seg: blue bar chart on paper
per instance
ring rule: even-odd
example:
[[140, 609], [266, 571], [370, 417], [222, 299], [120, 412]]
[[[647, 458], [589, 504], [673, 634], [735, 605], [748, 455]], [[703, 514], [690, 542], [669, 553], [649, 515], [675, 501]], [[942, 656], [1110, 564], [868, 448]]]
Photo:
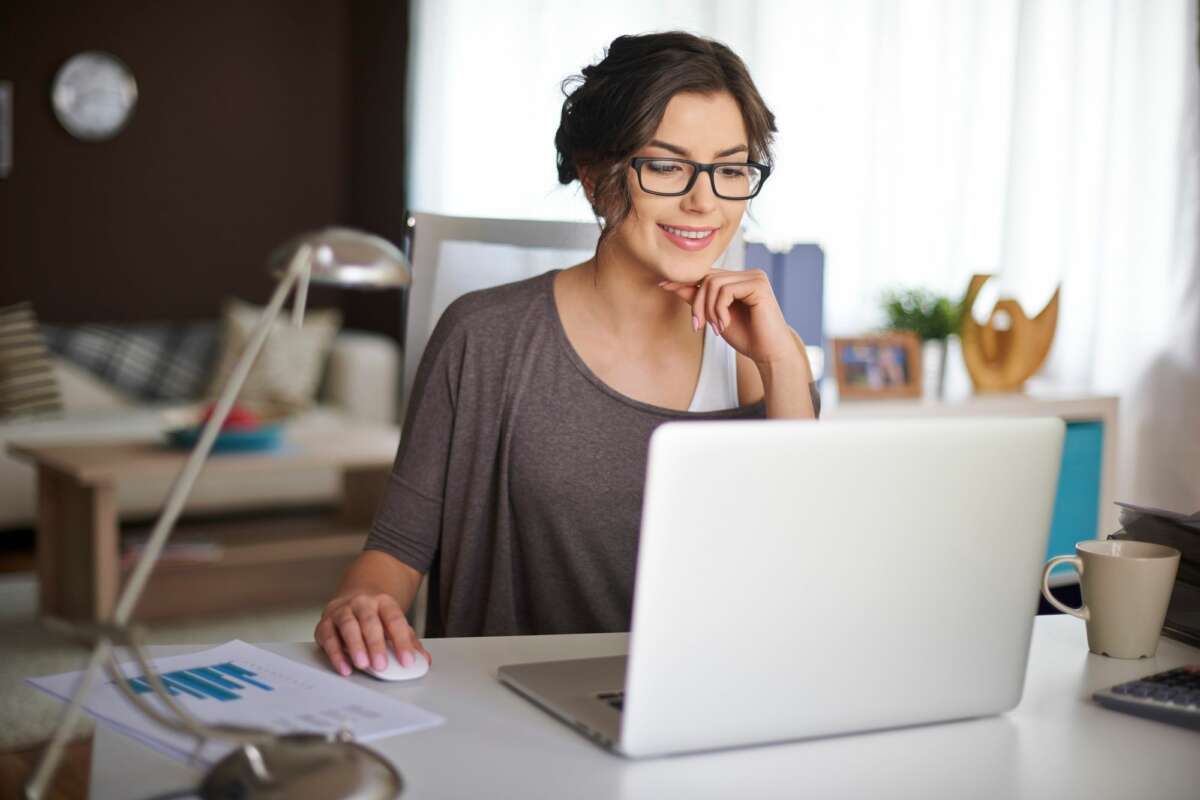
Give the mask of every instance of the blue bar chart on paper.
[[[202, 722], [245, 727], [270, 733], [332, 733], [347, 730], [356, 741], [367, 742], [377, 738], [422, 730], [440, 724], [443, 717], [338, 676], [332, 670], [301, 663], [241, 641], [236, 640], [205, 650], [154, 659], [154, 671], [173, 701]], [[164, 726], [141, 712], [121, 689], [121, 681], [169, 717], [173, 715], [146, 676], [132, 664], [124, 664], [122, 677], [96, 683], [83, 706], [88, 713], [147, 745], [186, 763], [195, 755], [202, 762], [213, 764], [233, 748], [232, 741], [215, 737], [198, 743], [192, 735]], [[29, 679], [31, 684], [62, 700], [69, 701], [82, 675], [81, 671]]]
[[[233, 662], [224, 662], [211, 665], [173, 671], [161, 675], [160, 679], [171, 695], [185, 694], [198, 699], [211, 698], [225, 703], [242, 699], [242, 692], [246, 690], [274, 691], [272, 687], [260, 679], [255, 679], [256, 672]], [[152, 689], [145, 677], [129, 679], [128, 684], [139, 694], [151, 693]]]

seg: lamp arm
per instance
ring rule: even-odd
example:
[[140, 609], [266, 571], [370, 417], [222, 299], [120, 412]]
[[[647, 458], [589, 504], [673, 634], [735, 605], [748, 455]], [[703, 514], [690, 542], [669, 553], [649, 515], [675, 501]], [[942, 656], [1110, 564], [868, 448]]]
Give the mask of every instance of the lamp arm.
[[[116, 642], [122, 645], [136, 647], [140, 642], [140, 627], [131, 625], [123, 628], [104, 622], [90, 622], [78, 623], [52, 617], [42, 619], [43, 624], [53, 632], [92, 643], [102, 640], [110, 643]], [[168, 728], [178, 730], [180, 726], [149, 704], [129, 687], [128, 680], [116, 658], [115, 650], [111, 646], [105, 649], [107, 656], [105, 667], [118, 689], [125, 695], [126, 699], [154, 721]], [[174, 703], [168, 692], [163, 692], [168, 696], [164, 703], [170, 708]], [[150, 687], [155, 687], [156, 680]]]
[[[307, 300], [311, 268], [306, 268], [301, 270], [298, 276], [293, 304], [291, 319], [292, 326], [298, 328], [302, 326]], [[306, 260], [306, 265], [311, 264]]]
[[[117, 660], [115, 651], [110, 648], [105, 668], [116, 687], [129, 703], [134, 706], [150, 719], [169, 730], [190, 734], [202, 739], [204, 734], [190, 726], [163, 713], [143, 698], [129, 686], [129, 678], [124, 674], [121, 666]], [[156, 673], [152, 678], [146, 673], [147, 679], [156, 695], [166, 704], [178, 713], [180, 708], [164, 687]], [[159, 693], [159, 686], [164, 690]]]
[[[194, 736], [198, 739], [235, 739], [241, 744], [269, 745], [278, 738], [272, 733], [242, 726], [207, 724], [195, 716], [172, 696], [152, 663], [145, 654], [143, 638], [146, 632], [141, 626], [133, 624], [119, 626], [106, 622], [74, 622], [52, 617], [42, 620], [48, 629], [68, 637], [91, 642], [105, 637], [112, 644], [105, 668], [116, 687], [128, 701], [148, 717], [168, 729]], [[172, 717], [164, 713], [131, 688], [128, 677], [116, 657], [115, 646], [127, 646], [141, 670], [141, 675], [166, 708], [177, 716]]]
[[[262, 315], [251, 339], [222, 388], [221, 394], [188, 459], [173, 483], [164, 508], [131, 575], [122, 591], [113, 615], [114, 624], [124, 625], [132, 613], [149, 576], [223, 424], [290, 291], [298, 279], [309, 274], [312, 248], [304, 244], [295, 253]], [[91, 658], [62, 719], [25, 789], [27, 798], [38, 800], [42, 797], [56, 769], [63, 750], [81, 716], [83, 698], [87, 696], [96, 673], [112, 648], [108, 637], [98, 640]]]
[[241, 726], [219, 725], [210, 725], [199, 719], [172, 697], [154, 667], [146, 656], [140, 641], [131, 637], [130, 648], [142, 672], [142, 676], [151, 687], [154, 693], [177, 717], [172, 718], [159, 711], [131, 688], [114, 653], [109, 656], [107, 670], [120, 691], [124, 694], [127, 700], [164, 727], [202, 739], [233, 739], [242, 744], [265, 745], [277, 740], [275, 734]]
[[261, 349], [270, 333], [272, 325], [296, 280], [308, 269], [311, 248], [306, 245], [299, 248], [261, 317], [250, 341], [230, 374], [191, 454], [172, 486], [163, 511], [123, 591], [114, 611], [114, 622], [122, 626], [131, 615], [145, 584], [207, 458], [218, 434]]

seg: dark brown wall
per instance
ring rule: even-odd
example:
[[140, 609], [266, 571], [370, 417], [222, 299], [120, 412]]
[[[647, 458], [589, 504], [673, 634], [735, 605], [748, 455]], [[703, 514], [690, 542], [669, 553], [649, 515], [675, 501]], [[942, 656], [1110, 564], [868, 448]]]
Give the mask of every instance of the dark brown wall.
[[[408, 0], [355, 0], [351, 7], [351, 74], [352, 80], [350, 189], [349, 223], [382, 236], [399, 245], [405, 236], [405, 139], [408, 24]], [[403, 316], [399, 292], [344, 292], [342, 305], [348, 320], [359, 327], [391, 333], [396, 339], [403, 341]]]
[[[406, 3], [377, 1], [131, 2], [0, 2], [0, 79], [14, 81], [14, 163], [9, 178], [0, 180], [0, 304], [31, 298], [40, 317], [55, 322], [215, 317], [222, 299], [232, 294], [263, 302], [272, 288], [262, 264], [275, 245], [300, 232], [332, 223], [363, 225], [398, 238], [403, 219], [403, 110]], [[54, 119], [48, 98], [53, 75], [66, 58], [83, 49], [107, 49], [129, 64], [139, 85], [139, 101], [130, 124], [115, 139], [100, 143], [77, 142]], [[395, 292], [361, 300], [326, 291], [313, 300], [344, 306], [352, 323], [397, 333], [399, 300]]]

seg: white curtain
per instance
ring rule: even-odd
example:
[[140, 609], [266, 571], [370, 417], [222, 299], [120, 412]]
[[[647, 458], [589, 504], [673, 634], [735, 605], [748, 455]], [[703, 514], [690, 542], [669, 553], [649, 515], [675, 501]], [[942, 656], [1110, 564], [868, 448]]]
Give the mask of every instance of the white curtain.
[[[1154, 154], [1152, 174], [1159, 182], [1153, 197], [1165, 196], [1167, 189], [1175, 194], [1147, 212], [1138, 208], [1143, 224], [1150, 222], [1151, 259], [1134, 258], [1129, 266], [1110, 260], [1109, 270], [1123, 272], [1134, 311], [1131, 321], [1113, 301], [1096, 314], [1096, 328], [1105, 325], [1110, 316], [1119, 320], [1133, 340], [1142, 337], [1136, 321], [1145, 318], [1150, 339], [1127, 357], [1129, 381], [1122, 383], [1119, 375], [1104, 376], [1122, 390], [1123, 451], [1121, 485], [1131, 497], [1152, 505], [1181, 510], [1200, 510], [1200, 66], [1200, 14], [1193, 12], [1185, 37], [1193, 47], [1184, 82], [1185, 107], [1178, 122], [1179, 134], [1174, 147]], [[1139, 289], [1142, 281], [1162, 287], [1163, 305], [1155, 308]], [[1093, 347], [1092, 357], [1096, 372], [1103, 374], [1104, 351]], [[1133, 233], [1127, 236], [1138, 246]], [[1170, 98], [1159, 98], [1169, 106]]]
[[[581, 5], [568, 2], [437, 0], [413, 3], [409, 194], [411, 207], [434, 213], [544, 219], [590, 219], [577, 187], [559, 187], [555, 179], [553, 137], [561, 105], [560, 80], [601, 57], [605, 46], [618, 34], [681, 28], [723, 40], [743, 57], [778, 121], [777, 170], [753, 206], [750, 236], [779, 247], [800, 241], [820, 243], [827, 255], [825, 323], [830, 334], [855, 333], [879, 324], [879, 295], [886, 287], [920, 285], [958, 296], [974, 271], [997, 273], [992, 291], [1015, 295], [1029, 312], [1040, 310], [1060, 281], [1063, 287], [1059, 331], [1044, 375], [1055, 383], [1122, 396], [1125, 420], [1119, 496], [1200, 507], [1200, 477], [1163, 493], [1159, 452], [1133, 433], [1169, 404], [1146, 371], [1167, 353], [1183, 375], [1200, 375], [1200, 330], [1180, 322], [1200, 304], [1196, 259], [1198, 166], [1196, 0], [992, 0], [620, 1]], [[1200, 424], [1180, 462], [1200, 476]]]

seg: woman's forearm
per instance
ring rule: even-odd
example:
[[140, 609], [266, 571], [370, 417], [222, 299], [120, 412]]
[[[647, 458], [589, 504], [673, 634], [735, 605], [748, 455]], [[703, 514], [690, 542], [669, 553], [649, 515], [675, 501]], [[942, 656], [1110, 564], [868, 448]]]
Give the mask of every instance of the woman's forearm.
[[772, 363], [756, 363], [763, 385], [767, 417], [771, 419], [814, 419], [816, 415], [809, 387], [812, 381], [812, 375], [805, 348], [798, 335], [793, 333], [797, 348], [795, 357]]
[[366, 550], [358, 556], [345, 573], [335, 593], [337, 597], [361, 591], [388, 594], [394, 598], [401, 609], [408, 610], [416, 596], [422, 577], [420, 572], [392, 556], [377, 550]]

